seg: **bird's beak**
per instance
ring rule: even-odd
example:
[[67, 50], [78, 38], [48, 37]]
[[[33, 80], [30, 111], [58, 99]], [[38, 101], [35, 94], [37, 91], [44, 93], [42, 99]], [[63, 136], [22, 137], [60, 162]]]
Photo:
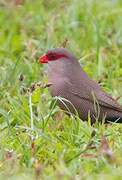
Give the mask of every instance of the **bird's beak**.
[[48, 58], [46, 54], [42, 55], [39, 59], [39, 63], [48, 63]]

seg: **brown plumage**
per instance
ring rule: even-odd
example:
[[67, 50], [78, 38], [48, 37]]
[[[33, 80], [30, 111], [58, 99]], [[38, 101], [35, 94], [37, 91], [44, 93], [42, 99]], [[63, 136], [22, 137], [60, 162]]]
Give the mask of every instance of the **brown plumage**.
[[[53, 96], [59, 96], [68, 100], [68, 102], [64, 100], [63, 103], [59, 101], [58, 100], [58, 104], [63, 110], [68, 111], [68, 109], [71, 113], [76, 114], [76, 110], [81, 119], [83, 120], [87, 120], [88, 118], [88, 113], [90, 116], [93, 124], [96, 120], [102, 121], [104, 119], [105, 121], [120, 122], [122, 123], [122, 106], [118, 104], [116, 100], [115, 100], [101, 89], [101, 87], [94, 81], [90, 79], [87, 75], [82, 69], [77, 59], [69, 51], [64, 48], [58, 48], [49, 51], [44, 55], [40, 57], [40, 63], [48, 63], [48, 75], [49, 83], [51, 84], [50, 88], [49, 88], [52, 95]], [[64, 104], [65, 102], [66, 106]]]

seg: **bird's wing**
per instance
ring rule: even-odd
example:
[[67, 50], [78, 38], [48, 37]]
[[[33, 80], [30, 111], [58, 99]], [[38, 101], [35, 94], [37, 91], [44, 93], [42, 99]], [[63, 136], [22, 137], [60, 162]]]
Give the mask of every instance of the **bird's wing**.
[[117, 101], [103, 91], [99, 91], [101, 92], [96, 92], [96, 97], [98, 100], [100, 105], [105, 107], [108, 108], [121, 112], [122, 112], [122, 106], [120, 105], [119, 104]]
[[[71, 92], [68, 92], [73, 94], [73, 95], [86, 100], [91, 102], [94, 103], [94, 97], [93, 97], [94, 95], [96, 99], [101, 107], [103, 107], [115, 110], [115, 111], [122, 112], [122, 106], [120, 105], [119, 104], [119, 103], [106, 93], [100, 89], [86, 89], [88, 90], [83, 89], [83, 87], [81, 88], [74, 87], [70, 82], [70, 89], [69, 91]], [[82, 88], [82, 92], [81, 91]]]
[[[98, 102], [100, 106], [115, 110], [116, 111], [122, 112], [122, 108], [115, 100], [110, 97], [104, 95], [104, 96], [103, 100], [101, 96], [100, 98], [94, 93], [96, 95], [96, 99]], [[84, 99], [88, 101], [93, 102], [94, 100], [90, 98], [90, 95], [89, 97], [87, 96], [79, 95], [81, 94], [72, 91], [71, 93], [76, 96], [80, 98]]]

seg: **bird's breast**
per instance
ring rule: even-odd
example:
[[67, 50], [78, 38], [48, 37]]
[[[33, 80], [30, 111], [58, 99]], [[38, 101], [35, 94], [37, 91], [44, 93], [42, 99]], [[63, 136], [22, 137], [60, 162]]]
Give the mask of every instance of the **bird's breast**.
[[49, 79], [49, 83], [53, 84], [49, 87], [50, 92], [52, 96], [58, 96], [65, 97], [67, 93], [68, 88], [69, 88], [67, 83], [68, 79], [67, 81], [66, 79], [61, 77], [61, 78], [57, 76], [57, 77], [50, 76]]

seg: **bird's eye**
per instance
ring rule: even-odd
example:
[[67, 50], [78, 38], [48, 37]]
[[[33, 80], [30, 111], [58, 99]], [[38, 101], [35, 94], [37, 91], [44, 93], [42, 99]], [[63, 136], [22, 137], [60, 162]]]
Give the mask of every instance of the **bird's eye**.
[[49, 60], [56, 60], [57, 59], [56, 54], [50, 52], [50, 53], [47, 54]]

